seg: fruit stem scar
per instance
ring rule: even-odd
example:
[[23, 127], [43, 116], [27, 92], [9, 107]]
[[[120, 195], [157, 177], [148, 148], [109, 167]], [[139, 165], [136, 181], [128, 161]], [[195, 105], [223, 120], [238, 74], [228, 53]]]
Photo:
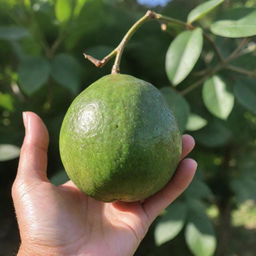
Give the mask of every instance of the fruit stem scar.
[[195, 27], [190, 24], [183, 22], [179, 20], [168, 17], [152, 11], [148, 10], [145, 15], [135, 22], [125, 35], [117, 47], [111, 52], [101, 60], [99, 60], [85, 53], [83, 54], [85, 58], [89, 60], [91, 62], [97, 67], [103, 67], [108, 61], [114, 57], [115, 57], [115, 60], [112, 69], [112, 74], [120, 73], [120, 65], [122, 56], [125, 48], [128, 42], [136, 31], [146, 22], [150, 20], [159, 20], [157, 21], [173, 24], [180, 25], [187, 29], [191, 30], [195, 28]]

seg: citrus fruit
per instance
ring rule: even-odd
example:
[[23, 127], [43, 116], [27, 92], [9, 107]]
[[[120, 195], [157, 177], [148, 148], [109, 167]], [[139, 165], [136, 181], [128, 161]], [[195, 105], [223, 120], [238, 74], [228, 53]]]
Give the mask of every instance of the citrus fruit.
[[69, 178], [75, 183], [77, 187], [88, 195], [98, 200], [108, 202], [118, 200], [130, 202], [144, 199], [152, 195], [161, 189], [167, 184], [174, 172], [180, 159], [181, 149], [181, 136], [177, 126], [175, 118], [158, 89], [149, 83], [129, 75], [119, 74], [113, 74], [102, 77], [84, 90], [75, 98], [68, 110], [63, 121], [60, 134], [60, 152], [62, 161]]

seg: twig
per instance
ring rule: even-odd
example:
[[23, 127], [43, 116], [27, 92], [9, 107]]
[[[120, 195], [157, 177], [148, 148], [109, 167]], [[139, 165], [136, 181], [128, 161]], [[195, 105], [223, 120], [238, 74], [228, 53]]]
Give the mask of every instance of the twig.
[[228, 62], [232, 61], [233, 59], [237, 58], [237, 57], [240, 53], [240, 52], [243, 48], [249, 41], [249, 38], [244, 38], [239, 45], [229, 56], [230, 57], [227, 57], [225, 61]]
[[64, 36], [59, 36], [53, 43], [48, 52], [48, 54], [47, 52], [49, 58], [52, 58], [54, 55], [57, 49], [58, 49], [64, 38]]
[[155, 17], [155, 19], [160, 20], [158, 21], [163, 21], [165, 23], [169, 23], [179, 25], [184, 27], [189, 30], [192, 30], [196, 28], [192, 25], [176, 19], [166, 16], [162, 15], [158, 13], [154, 13]]
[[209, 72], [204, 73], [203, 77], [179, 93], [182, 95], [185, 95], [199, 86], [204, 83], [204, 82], [208, 77], [213, 75], [217, 73], [220, 70], [224, 68], [235, 71], [236, 72], [241, 73], [255, 77], [256, 77], [256, 75], [252, 74], [252, 72], [240, 68], [234, 67], [236, 66], [229, 65], [230, 62], [239, 57], [240, 57], [241, 53], [241, 51], [246, 44], [248, 43], [249, 39], [247, 38], [245, 38], [232, 53], [219, 64], [214, 67], [213, 69], [209, 70]]
[[83, 54], [85, 58], [89, 60], [91, 62], [97, 67], [102, 67], [111, 59], [115, 56], [116, 56], [114, 64], [112, 68], [112, 74], [115, 73], [119, 73], [120, 71], [120, 64], [123, 52], [128, 42], [133, 35], [138, 29], [138, 28], [146, 22], [153, 19], [167, 23], [177, 24], [182, 26], [187, 29], [194, 29], [195, 27], [182, 21], [165, 16], [162, 15], [149, 10], [149, 11], [132, 26], [125, 35], [124, 37], [117, 47], [108, 55], [101, 60], [95, 58], [85, 53]]
[[227, 65], [225, 68], [229, 70], [234, 71], [241, 74], [256, 78], [256, 69], [255, 71], [251, 71], [235, 66], [231, 65]]
[[211, 45], [216, 54], [216, 55], [221, 63], [225, 62], [224, 61], [224, 59], [220, 51], [215, 43], [211, 37], [205, 32], [203, 34], [205, 38]]
[[147, 21], [155, 18], [155, 13], [151, 11], [147, 11], [147, 13], [132, 26], [125, 35], [124, 37], [117, 47], [109, 54], [101, 60], [95, 58], [85, 53], [83, 54], [85, 58], [89, 60], [91, 62], [97, 67], [102, 67], [111, 59], [115, 56], [116, 56], [115, 62], [112, 68], [112, 73], [119, 73], [120, 71], [120, 64], [122, 55], [125, 47], [132, 36], [141, 25]]
[[147, 21], [156, 18], [156, 14], [155, 13], [151, 11], [147, 11], [145, 15], [134, 24], [128, 31], [116, 49], [116, 58], [114, 64], [112, 68], [112, 74], [121, 72], [120, 71], [120, 65], [121, 59], [124, 49], [132, 35], [136, 32], [139, 27]]
[[197, 71], [195, 71], [191, 74], [196, 77], [205, 75], [207, 73], [213, 68], [211, 67], [210, 67]]
[[[149, 10], [145, 15], [141, 18], [130, 28], [116, 48], [101, 60], [97, 59], [90, 55], [84, 53], [84, 57], [94, 64], [97, 67], [102, 67], [111, 59], [115, 56], [115, 61], [112, 70], [112, 74], [119, 73], [120, 71], [120, 64], [123, 52], [128, 42], [141, 25], [142, 26], [145, 22], [153, 19], [158, 20], [162, 25], [162, 29], [166, 29], [166, 24], [170, 24], [168, 23], [179, 25], [184, 27], [185, 29], [192, 30], [196, 28], [192, 25], [176, 19], [171, 18]], [[181, 94], [184, 95], [188, 93], [202, 84], [208, 77], [213, 75], [223, 68], [226, 68], [244, 74], [248, 74], [248, 71], [235, 68], [227, 64], [241, 55], [241, 51], [246, 44], [248, 43], [249, 39], [245, 38], [240, 44], [228, 57], [224, 59], [220, 51], [217, 46], [213, 40], [209, 35], [204, 32], [204, 36], [206, 40], [210, 43], [220, 62], [219, 64], [209, 70], [206, 69], [203, 73], [203, 77], [182, 91], [181, 90]], [[58, 40], [56, 43], [58, 47]]]
[[211, 76], [215, 74], [220, 70], [222, 69], [224, 64], [220, 64], [218, 65], [207, 73], [200, 79], [179, 93], [184, 96], [185, 95], [192, 91], [193, 90], [198, 87], [202, 84], [207, 80], [209, 76]]
[[103, 67], [110, 59], [116, 55], [116, 51], [117, 51], [115, 48], [112, 52], [101, 60], [99, 60], [90, 55], [83, 53], [84, 57], [94, 64], [97, 67]]

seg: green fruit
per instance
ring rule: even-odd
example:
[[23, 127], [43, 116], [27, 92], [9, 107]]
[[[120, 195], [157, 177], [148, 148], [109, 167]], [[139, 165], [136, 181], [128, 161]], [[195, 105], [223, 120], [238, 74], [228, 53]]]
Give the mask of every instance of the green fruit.
[[165, 186], [173, 174], [178, 164], [181, 152], [181, 137], [174, 117], [160, 92], [152, 85], [144, 81], [128, 75], [118, 74], [113, 74], [104, 77], [95, 82], [82, 92], [73, 102], [67, 112], [62, 125], [60, 135], [60, 152], [62, 161], [69, 177], [82, 191], [100, 201], [135, 201], [144, 199], [155, 193]]

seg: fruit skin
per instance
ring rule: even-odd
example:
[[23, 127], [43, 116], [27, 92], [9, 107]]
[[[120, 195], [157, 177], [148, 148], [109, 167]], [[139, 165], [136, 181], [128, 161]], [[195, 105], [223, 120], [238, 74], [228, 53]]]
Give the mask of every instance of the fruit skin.
[[122, 74], [111, 74], [103, 77], [95, 82], [78, 95], [74, 100], [68, 110], [63, 121], [60, 134], [60, 153], [63, 164], [70, 179], [86, 194], [98, 200], [108, 202], [118, 200], [130, 202], [145, 199], [158, 191], [167, 184], [174, 172], [180, 159], [181, 149], [181, 136], [174, 117], [159, 90], [149, 83], [131, 76]]

